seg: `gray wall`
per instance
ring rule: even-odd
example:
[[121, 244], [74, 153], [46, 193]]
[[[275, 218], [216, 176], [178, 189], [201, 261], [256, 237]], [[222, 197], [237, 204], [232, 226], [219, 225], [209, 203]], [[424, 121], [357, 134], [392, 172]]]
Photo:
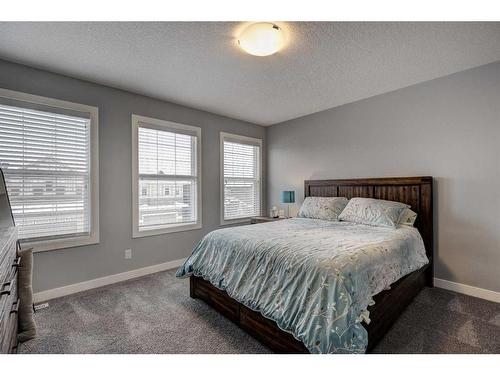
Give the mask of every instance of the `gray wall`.
[[295, 189], [299, 198], [303, 198], [303, 180], [308, 179], [431, 175], [435, 177], [435, 232], [437, 259], [435, 267], [436, 277], [500, 292], [500, 168], [500, 62], [498, 62], [371, 98], [275, 125], [267, 129], [268, 159], [268, 206], [279, 203], [280, 190]]
[[[40, 291], [186, 257], [204, 234], [218, 227], [220, 222], [219, 209], [219, 132], [223, 131], [264, 139], [266, 131], [263, 127], [119, 90], [34, 69], [0, 60], [0, 87], [13, 90], [99, 107], [100, 199], [100, 244], [46, 252], [35, 254], [34, 291]], [[135, 239], [131, 238], [132, 219], [131, 198], [131, 113], [202, 127], [202, 175], [203, 229]], [[124, 260], [124, 251], [132, 247], [133, 255], [131, 260]]]

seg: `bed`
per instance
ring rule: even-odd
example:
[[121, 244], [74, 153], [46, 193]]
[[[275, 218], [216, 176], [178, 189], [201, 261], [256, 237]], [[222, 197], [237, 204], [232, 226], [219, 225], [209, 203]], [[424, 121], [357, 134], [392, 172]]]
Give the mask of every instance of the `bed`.
[[178, 272], [179, 277], [190, 276], [190, 296], [206, 302], [277, 353], [361, 353], [372, 349], [418, 292], [425, 286], [432, 286], [433, 277], [432, 214], [432, 177], [409, 177], [344, 180], [305, 180], [305, 196], [332, 197], [364, 197], [396, 201], [408, 204], [418, 215], [414, 228], [386, 229], [350, 223], [298, 218], [269, 223], [225, 229], [212, 232], [204, 238]]

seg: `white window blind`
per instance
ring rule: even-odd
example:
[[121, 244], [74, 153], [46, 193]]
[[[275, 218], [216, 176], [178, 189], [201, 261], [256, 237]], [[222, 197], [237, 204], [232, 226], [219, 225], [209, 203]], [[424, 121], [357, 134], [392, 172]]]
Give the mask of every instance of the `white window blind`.
[[165, 130], [139, 122], [138, 133], [138, 231], [145, 231], [194, 224], [198, 223], [198, 188], [199, 180], [197, 164], [197, 145], [198, 139], [196, 134], [188, 134], [171, 129]]
[[86, 118], [47, 111], [0, 104], [0, 166], [4, 172], [16, 226], [19, 226], [19, 239], [32, 240], [72, 237], [89, 234], [91, 230], [90, 179], [90, 119]]
[[261, 201], [261, 173], [260, 169], [261, 147], [259, 141], [238, 140], [237, 136], [222, 135], [223, 139], [223, 184], [224, 220], [230, 220], [250, 217], [260, 215]]

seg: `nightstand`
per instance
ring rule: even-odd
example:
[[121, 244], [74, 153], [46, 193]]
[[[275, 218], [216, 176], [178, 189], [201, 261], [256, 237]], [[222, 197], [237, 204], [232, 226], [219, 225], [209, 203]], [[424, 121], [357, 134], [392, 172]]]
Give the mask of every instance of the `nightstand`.
[[279, 218], [281, 217], [275, 218], [263, 216], [259, 216], [257, 217], [252, 217], [251, 220], [251, 224], [254, 224], [263, 223], [277, 221], [285, 219], [286, 218]]

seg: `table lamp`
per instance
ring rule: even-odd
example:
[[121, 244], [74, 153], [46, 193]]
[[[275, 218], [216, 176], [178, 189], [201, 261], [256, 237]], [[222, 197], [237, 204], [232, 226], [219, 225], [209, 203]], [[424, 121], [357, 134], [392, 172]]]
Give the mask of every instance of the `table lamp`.
[[287, 207], [286, 214], [287, 219], [289, 216], [289, 206], [291, 203], [295, 203], [295, 191], [282, 191], [281, 198], [281, 202], [286, 204], [286, 209]]

